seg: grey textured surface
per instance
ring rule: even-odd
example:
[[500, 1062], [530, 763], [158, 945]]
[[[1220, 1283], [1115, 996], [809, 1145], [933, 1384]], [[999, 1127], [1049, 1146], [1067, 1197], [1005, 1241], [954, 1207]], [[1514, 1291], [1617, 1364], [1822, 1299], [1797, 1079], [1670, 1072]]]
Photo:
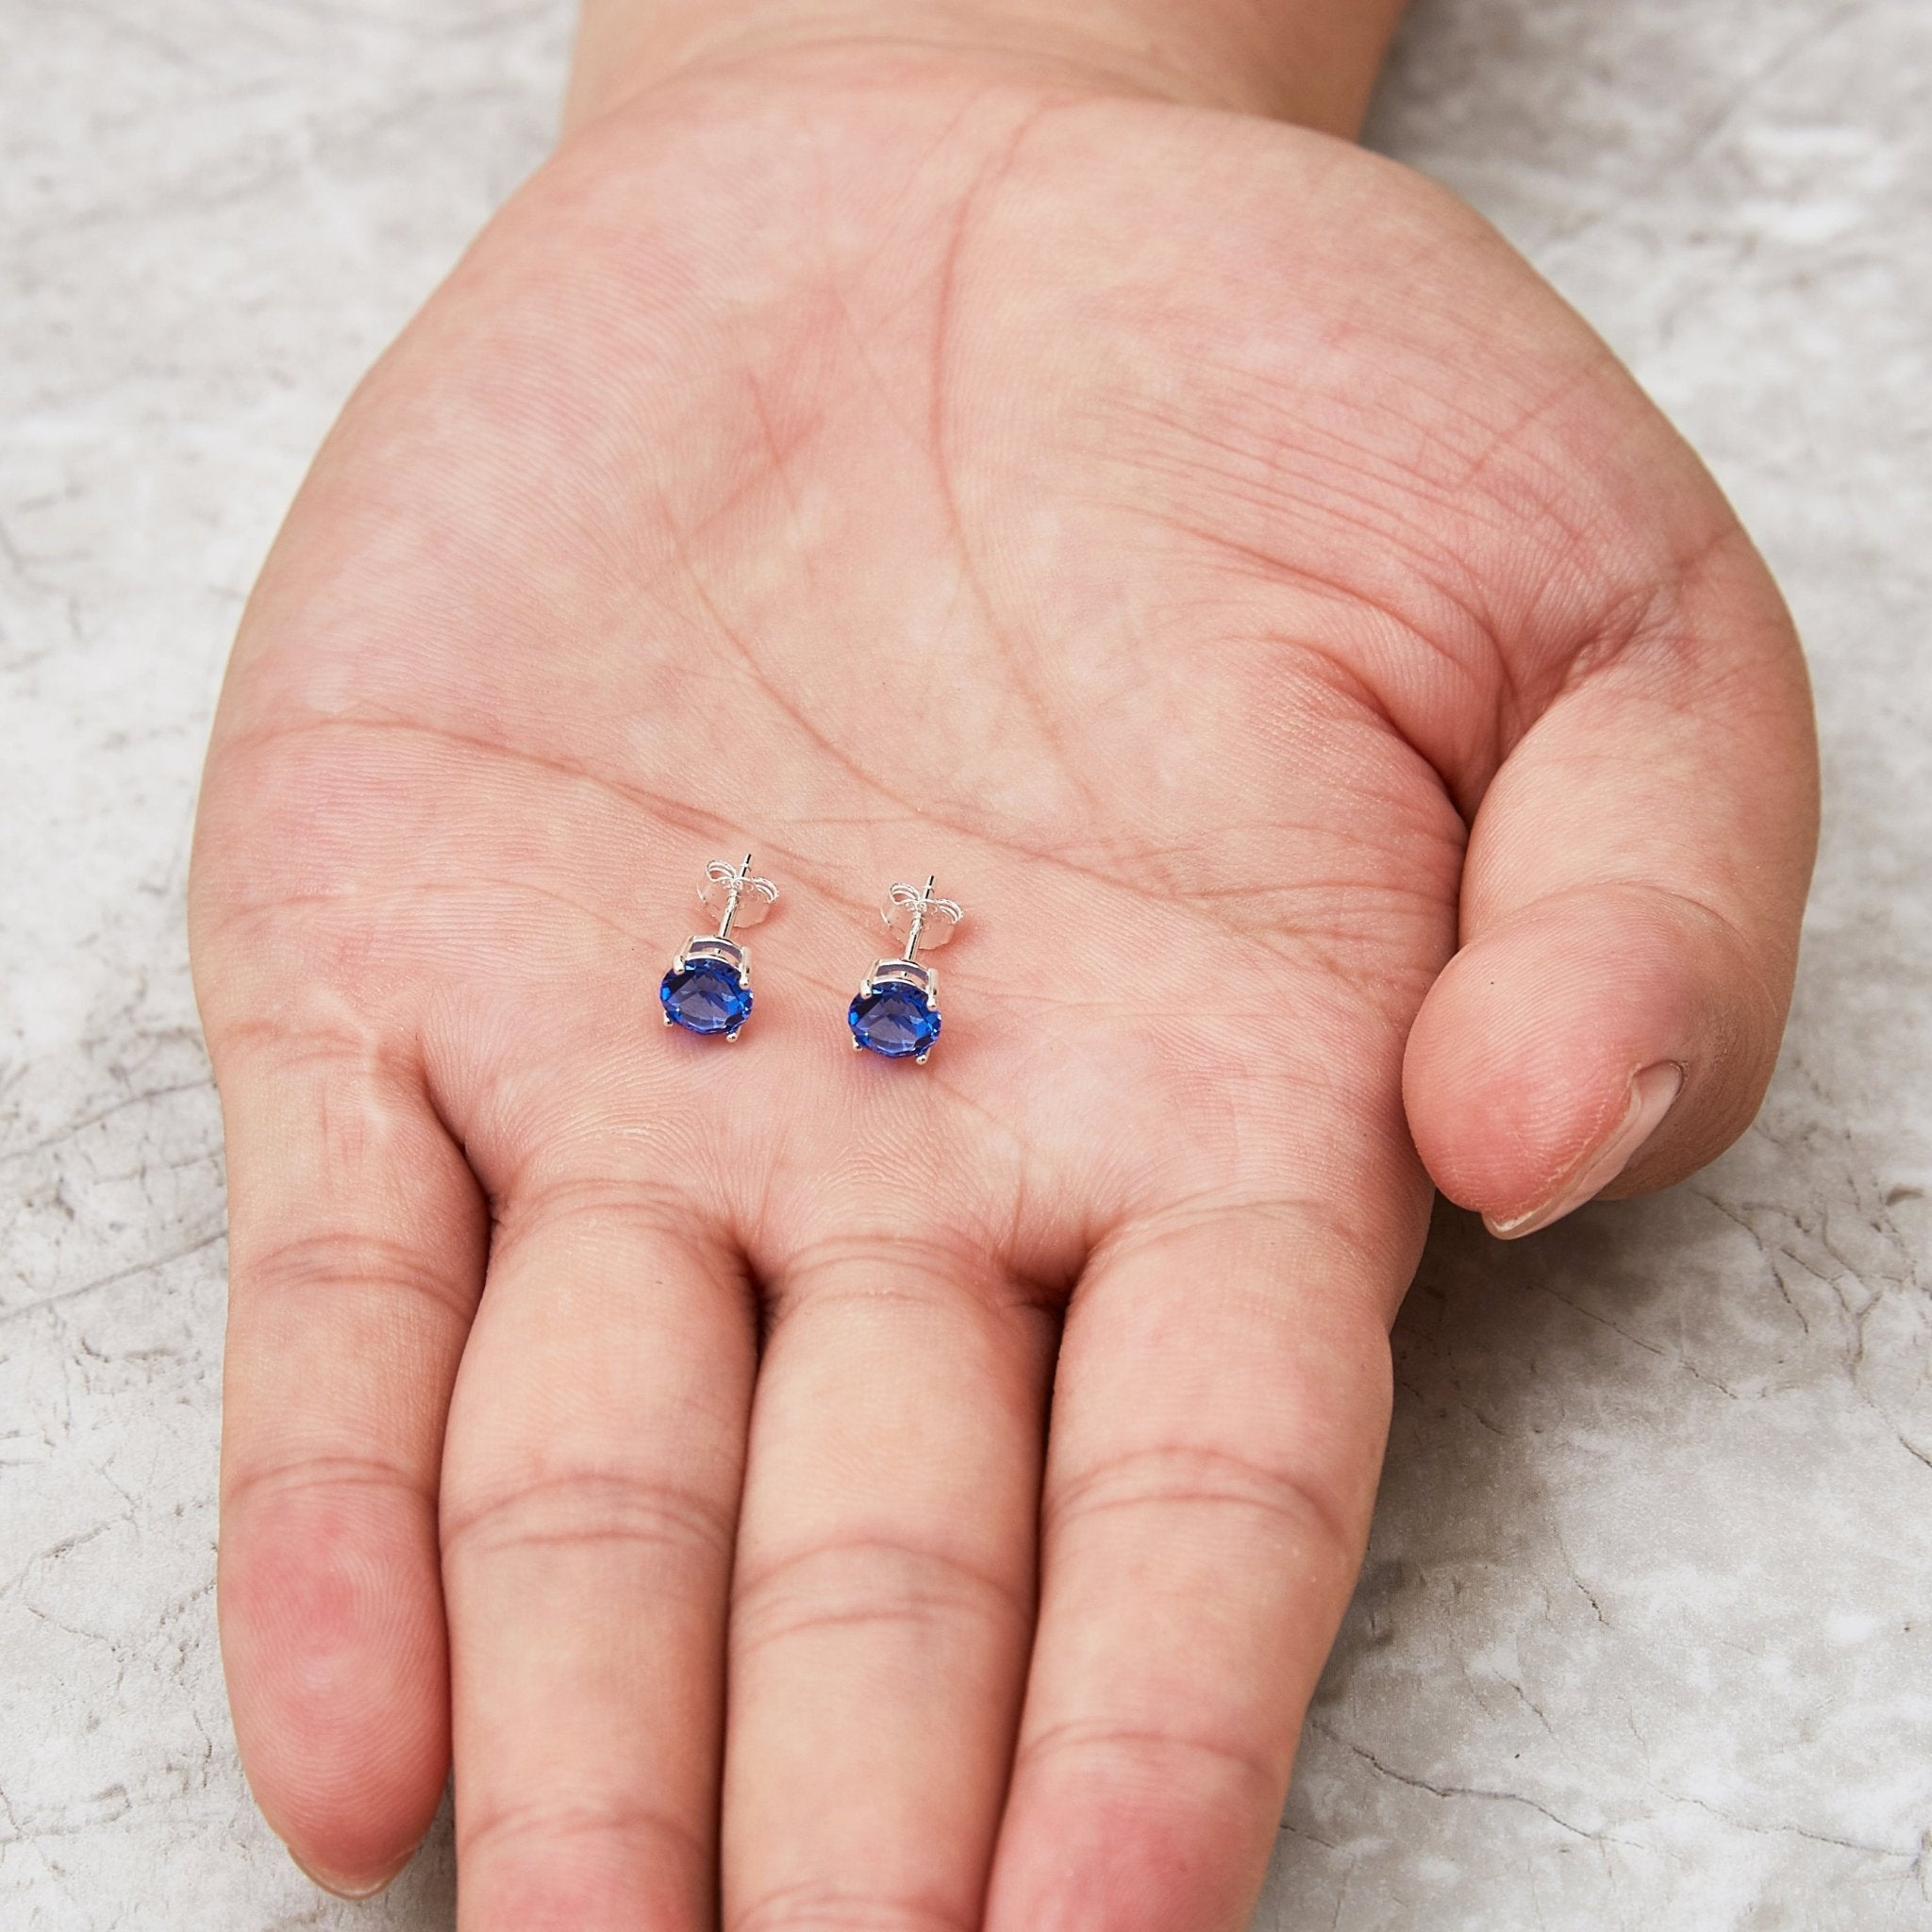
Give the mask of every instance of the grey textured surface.
[[[1423, 0], [1376, 114], [1374, 142], [1468, 192], [1576, 301], [1702, 446], [1779, 571], [1814, 654], [1830, 791], [1794, 1030], [1764, 1118], [1733, 1154], [1681, 1190], [1505, 1251], [1445, 1213], [1399, 1329], [1396, 1430], [1368, 1570], [1311, 1722], [1259, 1924], [1285, 1932], [1879, 1931], [1932, 1927], [1932, 1309], [1919, 1264], [1932, 1228], [1932, 12], [1917, 0]], [[340, 1907], [308, 1888], [254, 1812], [235, 1761], [215, 1641], [211, 1586], [224, 1251], [218, 1126], [182, 958], [181, 900], [195, 774], [225, 643], [276, 517], [347, 386], [546, 142], [564, 50], [560, 9], [178, 0], [42, 7], [6, 0], [0, 87], [0, 1927], [72, 1932], [169, 1926], [447, 1926], [453, 1878], [445, 1826], [386, 1901]]]

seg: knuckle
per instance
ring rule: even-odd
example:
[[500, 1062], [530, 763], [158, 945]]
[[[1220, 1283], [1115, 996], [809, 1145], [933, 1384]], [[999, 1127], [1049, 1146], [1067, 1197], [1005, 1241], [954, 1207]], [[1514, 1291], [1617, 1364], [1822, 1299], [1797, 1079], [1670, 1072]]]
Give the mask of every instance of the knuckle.
[[256, 1290], [275, 1301], [305, 1293], [333, 1301], [358, 1290], [386, 1291], [467, 1323], [475, 1305], [476, 1288], [466, 1274], [412, 1244], [357, 1229], [343, 1227], [242, 1248], [234, 1257], [233, 1270]]
[[1032, 1620], [1032, 1598], [992, 1570], [953, 1552], [898, 1538], [872, 1536], [835, 1539], [794, 1552], [739, 1578], [732, 1613], [733, 1641], [741, 1656], [813, 1632], [900, 1626], [923, 1631], [974, 1622]]
[[1042, 1505], [1042, 1534], [1062, 1538], [1075, 1525], [1111, 1512], [1141, 1513], [1174, 1508], [1227, 1510], [1259, 1515], [1300, 1534], [1312, 1530], [1334, 1548], [1352, 1549], [1357, 1538], [1348, 1506], [1334, 1487], [1312, 1468], [1291, 1457], [1270, 1459], [1224, 1446], [1164, 1441], [1128, 1449], [1099, 1458], [1056, 1486]]
[[491, 1807], [467, 1818], [458, 1835], [459, 1858], [486, 1850], [494, 1853], [601, 1840], [626, 1852], [666, 1852], [698, 1865], [709, 1857], [709, 1846], [691, 1824], [665, 1811], [639, 1802], [614, 1799], [603, 1804], [566, 1803], [548, 1797]]
[[1128, 1784], [1174, 1795], [1208, 1784], [1233, 1782], [1271, 1791], [1287, 1777], [1281, 1752], [1243, 1740], [1152, 1726], [1136, 1726], [1119, 1719], [1092, 1718], [1063, 1722], [1034, 1733], [1021, 1740], [1015, 1769], [1035, 1777], [1050, 1767], [1055, 1774], [1118, 1785]]
[[937, 1898], [859, 1892], [822, 1884], [799, 1884], [769, 1891], [727, 1918], [728, 1932], [974, 1932], [978, 1919], [959, 1907]]
[[689, 1195], [635, 1174], [570, 1174], [521, 1176], [506, 1191], [491, 1263], [498, 1267], [525, 1247], [552, 1255], [587, 1247], [655, 1252], [709, 1261], [713, 1258], [706, 1247], [707, 1228]]
[[708, 1564], [728, 1558], [735, 1524], [730, 1506], [707, 1489], [661, 1472], [589, 1464], [529, 1472], [444, 1508], [440, 1530], [443, 1557], [484, 1558], [516, 1552], [604, 1544], [653, 1547], [664, 1555]]
[[673, 1925], [704, 1924], [709, 1915], [712, 1853], [708, 1832], [658, 1807], [620, 1796], [575, 1803], [551, 1796], [467, 1809], [458, 1795], [458, 1853], [465, 1897], [464, 1924], [515, 1928], [515, 1932], [578, 1932], [587, 1925]]
[[240, 1463], [223, 1483], [223, 1507], [228, 1512], [272, 1503], [277, 1518], [327, 1516], [332, 1531], [348, 1527], [354, 1519], [370, 1520], [386, 1503], [403, 1505], [409, 1514], [427, 1518], [430, 1501], [422, 1485], [404, 1463], [376, 1456], [317, 1452], [289, 1458]]

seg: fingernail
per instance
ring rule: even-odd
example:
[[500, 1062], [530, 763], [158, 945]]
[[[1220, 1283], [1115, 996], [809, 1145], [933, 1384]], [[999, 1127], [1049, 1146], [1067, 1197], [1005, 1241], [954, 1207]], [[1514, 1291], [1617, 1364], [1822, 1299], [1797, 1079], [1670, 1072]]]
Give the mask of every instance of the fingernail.
[[291, 1850], [290, 1856], [300, 1871], [317, 1887], [341, 1899], [353, 1901], [365, 1900], [375, 1896], [387, 1889], [408, 1864], [414, 1853], [408, 1854], [388, 1871], [373, 1881], [358, 1881], [325, 1874], [312, 1867]]
[[1492, 1234], [1504, 1240], [1517, 1240], [1544, 1228], [1591, 1201], [1625, 1170], [1638, 1152], [1653, 1136], [1678, 1096], [1683, 1081], [1683, 1068], [1673, 1062], [1661, 1062], [1645, 1069], [1632, 1078], [1628, 1106], [1613, 1130], [1544, 1201], [1518, 1216], [1502, 1221], [1485, 1214], [1485, 1224]]

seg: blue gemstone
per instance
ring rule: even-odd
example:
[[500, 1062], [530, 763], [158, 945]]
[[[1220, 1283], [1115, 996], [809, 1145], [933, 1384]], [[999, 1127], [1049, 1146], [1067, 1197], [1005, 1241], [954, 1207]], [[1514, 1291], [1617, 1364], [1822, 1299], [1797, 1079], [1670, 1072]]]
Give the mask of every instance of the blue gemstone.
[[888, 1058], [916, 1057], [926, 1052], [941, 1033], [941, 1015], [924, 991], [910, 985], [887, 983], [872, 993], [861, 992], [851, 1001], [847, 1022], [859, 1045]]
[[660, 984], [659, 996], [665, 1012], [676, 1025], [698, 1035], [736, 1034], [751, 1011], [754, 996], [736, 967], [721, 961], [701, 958], [688, 966], [669, 970]]

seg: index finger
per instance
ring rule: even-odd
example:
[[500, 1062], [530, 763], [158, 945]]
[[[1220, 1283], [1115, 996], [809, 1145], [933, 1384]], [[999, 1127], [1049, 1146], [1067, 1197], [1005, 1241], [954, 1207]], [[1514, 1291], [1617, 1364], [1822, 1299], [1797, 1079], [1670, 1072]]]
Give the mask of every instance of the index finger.
[[[1347, 1192], [1312, 1183], [1303, 1198], [1229, 1197], [1177, 1203], [1118, 1232], [1091, 1264], [1071, 1306], [1056, 1387], [1042, 1510], [1041, 1609], [1010, 1791], [991, 1877], [990, 1932], [1170, 1932], [1178, 1927], [1232, 1932], [1248, 1924], [1277, 1828], [1300, 1724], [1359, 1568], [1386, 1435], [1391, 1390], [1387, 1324], [1416, 1260], [1429, 1195], [1412, 1156], [1390, 1146], [1391, 1172], [1361, 1162]], [[1374, 1197], [1369, 1236], [1336, 1203]]]

